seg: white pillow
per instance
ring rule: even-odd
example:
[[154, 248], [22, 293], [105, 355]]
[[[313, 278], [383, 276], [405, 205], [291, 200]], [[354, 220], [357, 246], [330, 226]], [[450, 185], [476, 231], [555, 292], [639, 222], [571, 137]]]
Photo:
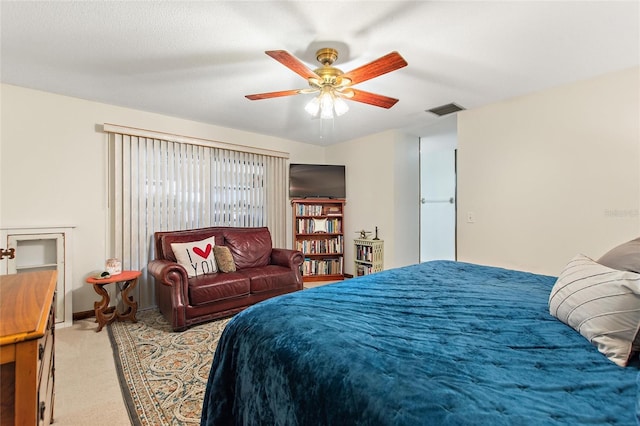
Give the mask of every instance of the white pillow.
[[597, 262], [613, 269], [623, 270], [640, 273], [640, 237], [622, 244], [610, 250], [597, 260]]
[[552, 315], [573, 328], [595, 345], [601, 353], [618, 365], [624, 367], [639, 348], [640, 340], [640, 274], [612, 269], [602, 265], [583, 255], [579, 254], [568, 263], [558, 278], [550, 294], [549, 303], [549, 310]]
[[185, 268], [189, 277], [194, 277], [217, 272], [218, 270], [214, 255], [215, 237], [212, 237], [199, 241], [184, 243], [171, 243], [171, 247], [176, 258], [179, 264]]

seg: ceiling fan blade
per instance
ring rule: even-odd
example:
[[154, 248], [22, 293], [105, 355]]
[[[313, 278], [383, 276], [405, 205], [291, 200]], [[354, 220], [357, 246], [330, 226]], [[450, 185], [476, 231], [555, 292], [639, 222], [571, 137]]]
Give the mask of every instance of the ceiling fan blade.
[[297, 89], [293, 90], [289, 90], [273, 92], [264, 93], [258, 94], [246, 95], [245, 97], [250, 100], [257, 100], [273, 98], [278, 97], [289, 96], [299, 94], [304, 89]]
[[393, 98], [360, 90], [356, 89], [350, 89], [350, 92], [354, 92], [352, 96], [345, 96], [350, 100], [368, 104], [388, 109], [390, 108], [398, 102], [398, 99]]
[[350, 80], [352, 85], [353, 84], [359, 83], [398, 69], [407, 65], [407, 63], [399, 53], [394, 51], [365, 65], [364, 65], [346, 73], [341, 76], [343, 79], [346, 78]]
[[271, 57], [287, 67], [299, 75], [306, 79], [312, 78], [319, 79], [321, 78], [295, 57], [286, 51], [282, 50], [276, 50], [274, 51], [266, 51], [265, 53]]

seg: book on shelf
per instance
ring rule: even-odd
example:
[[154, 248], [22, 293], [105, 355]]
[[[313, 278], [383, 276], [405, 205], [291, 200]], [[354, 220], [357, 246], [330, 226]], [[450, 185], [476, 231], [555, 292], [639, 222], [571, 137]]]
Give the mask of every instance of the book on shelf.
[[335, 258], [317, 259], [305, 258], [302, 267], [303, 275], [307, 276], [316, 275], [337, 275], [342, 274], [343, 263], [341, 258]]
[[341, 233], [342, 229], [340, 219], [322, 219], [322, 220], [302, 218], [298, 218], [296, 222], [296, 227], [297, 233], [302, 234], [325, 233]]
[[358, 261], [359, 260], [371, 262], [373, 259], [373, 251], [372, 247], [368, 246], [365, 246], [357, 245], [357, 253], [356, 257]]
[[296, 250], [300, 251], [306, 254], [342, 254], [343, 240], [343, 236], [338, 236], [328, 239], [324, 239], [300, 240], [296, 241]]
[[357, 276], [361, 276], [368, 275], [372, 273], [372, 267], [370, 266], [362, 265], [358, 265], [356, 273]]

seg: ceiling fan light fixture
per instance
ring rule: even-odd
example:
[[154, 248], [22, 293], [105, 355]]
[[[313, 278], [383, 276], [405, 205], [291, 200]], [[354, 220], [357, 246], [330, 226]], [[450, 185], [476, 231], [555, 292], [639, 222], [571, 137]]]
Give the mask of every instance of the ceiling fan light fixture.
[[336, 95], [331, 87], [325, 87], [318, 96], [311, 99], [305, 106], [305, 111], [314, 117], [320, 116], [321, 119], [331, 119], [335, 116], [340, 116], [346, 113], [349, 109], [348, 105], [341, 97]]
[[319, 96], [315, 96], [307, 103], [304, 110], [312, 116], [317, 116], [318, 113], [320, 109], [320, 105]]
[[332, 119], [334, 116], [334, 100], [332, 94], [328, 91], [323, 90], [323, 91], [319, 97], [320, 111], [320, 119]]
[[337, 96], [337, 97], [334, 98], [334, 108], [336, 115], [336, 116], [340, 116], [346, 113], [349, 109], [349, 108], [346, 102], [341, 98]]

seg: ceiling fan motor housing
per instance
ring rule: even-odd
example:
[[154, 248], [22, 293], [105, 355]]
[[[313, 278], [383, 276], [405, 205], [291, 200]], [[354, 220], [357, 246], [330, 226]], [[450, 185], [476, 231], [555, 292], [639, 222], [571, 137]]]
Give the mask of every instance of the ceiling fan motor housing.
[[320, 86], [327, 85], [336, 86], [342, 85], [344, 83], [341, 79], [337, 78], [344, 73], [341, 70], [332, 66], [332, 64], [338, 59], [338, 51], [332, 48], [321, 48], [316, 53], [316, 58], [323, 66], [314, 70], [317, 75], [321, 77]]
[[332, 48], [321, 48], [316, 53], [316, 59], [322, 64], [326, 66], [330, 66], [336, 61], [338, 57], [338, 51]]

